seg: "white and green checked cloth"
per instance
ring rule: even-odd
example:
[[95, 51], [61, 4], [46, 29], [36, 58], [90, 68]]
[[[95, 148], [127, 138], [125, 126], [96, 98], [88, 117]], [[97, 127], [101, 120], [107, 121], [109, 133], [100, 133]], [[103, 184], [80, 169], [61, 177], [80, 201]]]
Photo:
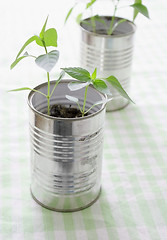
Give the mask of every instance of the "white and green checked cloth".
[[[59, 213], [47, 210], [38, 205], [30, 196], [30, 167], [28, 121], [28, 113], [26, 103], [27, 93], [7, 93], [6, 90], [19, 87], [28, 86], [33, 87], [41, 82], [39, 78], [41, 72], [30, 62], [20, 64], [15, 71], [10, 72], [9, 67], [20, 46], [35, 27], [31, 22], [30, 15], [32, 15], [32, 20], [37, 22], [37, 30], [49, 12], [50, 16], [57, 13], [56, 1], [47, 1], [47, 8], [39, 1], [34, 6], [34, 1], [30, 1], [26, 8], [24, 1], [0, 2], [0, 11], [2, 27], [1, 31], [0, 80], [0, 240], [167, 240], [167, 16], [167, 4], [165, 0], [144, 1], [150, 10], [151, 20], [147, 20], [141, 17], [138, 18], [132, 76], [131, 95], [136, 104], [131, 105], [120, 111], [107, 113], [106, 119], [104, 153], [102, 179], [102, 194], [95, 204], [84, 210], [73, 213]], [[70, 55], [67, 50], [62, 60], [70, 67]], [[66, 34], [69, 30], [70, 26], [64, 29], [64, 43], [67, 39]], [[29, 22], [31, 31], [26, 32]], [[43, 72], [40, 78], [46, 77]], [[26, 27], [21, 27], [21, 21]], [[25, 37], [20, 40], [20, 36]]]

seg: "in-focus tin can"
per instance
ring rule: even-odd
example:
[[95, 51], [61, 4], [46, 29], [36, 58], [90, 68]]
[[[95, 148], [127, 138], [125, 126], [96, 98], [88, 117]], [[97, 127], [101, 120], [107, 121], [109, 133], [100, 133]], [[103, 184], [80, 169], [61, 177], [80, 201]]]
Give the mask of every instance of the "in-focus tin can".
[[[43, 113], [47, 110], [47, 102], [45, 97], [37, 92], [31, 91], [28, 98], [31, 147], [31, 192], [34, 199], [41, 205], [49, 209], [57, 211], [65, 211], [63, 212], [80, 210], [94, 203], [100, 194], [101, 184], [102, 159], [103, 145], [103, 135], [105, 116], [105, 104], [98, 105], [91, 109], [91, 114], [85, 117], [75, 118], [58, 118], [49, 116]], [[64, 97], [66, 95], [72, 95], [78, 98], [81, 106], [84, 98], [84, 89], [71, 92], [67, 86], [70, 80], [62, 80], [57, 87], [51, 99], [51, 105], [56, 104], [56, 103], [68, 106], [72, 103]], [[88, 109], [91, 105], [97, 101], [105, 100], [106, 96], [96, 91], [93, 87], [89, 87], [86, 108]], [[44, 83], [35, 88], [37, 90], [47, 94], [47, 83]], [[52, 81], [51, 80], [51, 92], [56, 82]]]

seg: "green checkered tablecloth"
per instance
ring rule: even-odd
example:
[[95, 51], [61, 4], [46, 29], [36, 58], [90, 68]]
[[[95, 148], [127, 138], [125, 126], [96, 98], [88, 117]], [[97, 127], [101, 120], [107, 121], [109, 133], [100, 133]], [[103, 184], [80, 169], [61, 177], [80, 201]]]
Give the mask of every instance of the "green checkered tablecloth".
[[[0, 58], [0, 187], [0, 240], [7, 240], [167, 240], [167, 22], [166, 14], [167, 4], [165, 0], [146, 2], [150, 9], [151, 21], [142, 18], [138, 18], [132, 76], [131, 96], [137, 104], [126, 107], [120, 111], [106, 113], [104, 153], [102, 179], [102, 192], [100, 197], [93, 206], [81, 211], [72, 213], [57, 213], [41, 207], [30, 196], [30, 166], [28, 120], [28, 109], [26, 105], [27, 93], [7, 93], [6, 90], [27, 85], [31, 87], [41, 82], [38, 77], [46, 77], [29, 62], [19, 65], [16, 70], [10, 73], [9, 66], [17, 52], [17, 49], [27, 37], [23, 27], [24, 38], [17, 41], [13, 30], [17, 31], [16, 24], [18, 16], [17, 11], [13, 12], [13, 18], [4, 10], [8, 3], [0, 3], [2, 30], [1, 40], [7, 38], [1, 43], [2, 48]], [[54, 13], [53, 0], [47, 9], [39, 4], [33, 6], [34, 1], [29, 2], [28, 9], [20, 12], [20, 16], [23, 20], [24, 24], [28, 23], [29, 12], [31, 9], [34, 20], [38, 7], [43, 13]], [[60, 64], [64, 61], [70, 66], [70, 57], [67, 52]], [[38, 30], [44, 19], [37, 19]], [[12, 2], [8, 13], [12, 13], [14, 6]], [[15, 4], [18, 8], [21, 1], [16, 0]], [[64, 34], [64, 41], [68, 40], [66, 36], [67, 27]], [[18, 37], [21, 30], [21, 25], [18, 25]], [[22, 11], [25, 6], [21, 5]], [[8, 49], [4, 48], [7, 43]], [[30, 31], [27, 36], [31, 35]]]

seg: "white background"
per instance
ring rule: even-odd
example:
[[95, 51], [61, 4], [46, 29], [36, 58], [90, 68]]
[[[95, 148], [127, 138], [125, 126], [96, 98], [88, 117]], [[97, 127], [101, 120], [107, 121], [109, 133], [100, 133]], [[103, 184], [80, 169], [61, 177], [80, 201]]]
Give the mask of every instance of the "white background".
[[[22, 0], [8, 0], [0, 2], [0, 27], [1, 25], [0, 34], [0, 77], [1, 79], [0, 84], [1, 88], [8, 90], [9, 89], [26, 86], [33, 87], [40, 83], [45, 81], [45, 72], [41, 69], [37, 67], [31, 59], [26, 59], [19, 63], [17, 67], [10, 72], [10, 65], [15, 58], [19, 50], [27, 39], [35, 34], [39, 34], [48, 14], [49, 18], [47, 27], [55, 27], [58, 32], [58, 48], [60, 51], [60, 59], [54, 71], [59, 72], [59, 67], [79, 66], [79, 37], [80, 35], [79, 28], [76, 23], [74, 17], [83, 7], [84, 1], [80, 0], [81, 4], [74, 13], [67, 24], [64, 26], [64, 20], [68, 11], [74, 4], [74, 0], [49, 0], [45, 1], [33, 0], [26, 1]], [[105, 14], [112, 14], [113, 10], [111, 2], [110, 0], [103, 1], [99, 0], [94, 9], [93, 8], [94, 13]], [[141, 16], [137, 19], [138, 31], [138, 36], [143, 26], [150, 27], [153, 22], [152, 20], [150, 21]], [[132, 9], [124, 8], [118, 12], [122, 17], [132, 18]], [[32, 55], [40, 47], [36, 47], [33, 43], [28, 49]], [[150, 1], [145, 1], [147, 6], [150, 8], [154, 7], [154, 3], [151, 7]], [[122, 0], [121, 4], [124, 5], [133, 1]], [[41, 55], [43, 50], [40, 49]], [[55, 73], [53, 71], [53, 79]]]

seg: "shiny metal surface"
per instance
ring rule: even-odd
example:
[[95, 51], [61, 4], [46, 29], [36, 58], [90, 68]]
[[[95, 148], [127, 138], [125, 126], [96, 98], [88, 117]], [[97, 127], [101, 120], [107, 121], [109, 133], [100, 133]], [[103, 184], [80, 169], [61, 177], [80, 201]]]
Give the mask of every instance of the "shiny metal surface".
[[[91, 72], [93, 72], [95, 67], [97, 67], [99, 77], [107, 77], [111, 75], [117, 77], [124, 89], [129, 92], [131, 72], [133, 51], [134, 43], [134, 35], [136, 27], [132, 22], [126, 21], [118, 26], [117, 35], [111, 35], [97, 34], [89, 31], [89, 25], [85, 25], [80, 27], [81, 31], [80, 60], [82, 67], [87, 69]], [[113, 100], [107, 104], [107, 111], [111, 111], [120, 109], [124, 107], [128, 104], [128, 101], [122, 97], [110, 86], [109, 86], [113, 94]], [[117, 18], [118, 21], [121, 18]]]
[[[82, 209], [92, 204], [98, 197], [100, 193], [101, 183], [102, 154], [103, 144], [103, 133], [105, 117], [105, 104], [97, 106], [91, 110], [91, 115], [83, 118], [74, 118], [76, 119], [65, 118], [67, 119], [51, 117], [42, 113], [46, 110], [47, 105], [45, 97], [36, 92], [30, 92], [28, 100], [29, 108], [29, 115], [31, 146], [31, 190], [33, 198], [41, 205], [52, 210], [59, 211], [73, 211]], [[51, 102], [53, 104], [57, 103], [67, 105], [67, 106], [72, 103], [64, 97], [66, 94], [78, 97], [81, 102], [84, 96], [84, 90], [70, 92], [67, 86], [68, 81], [62, 81], [57, 87], [52, 97]], [[92, 103], [106, 98], [104, 95], [99, 93], [91, 87], [88, 90], [88, 99], [86, 107], [90, 107]], [[35, 88], [47, 94], [47, 86], [46, 83]], [[52, 90], [55, 82], [51, 82], [51, 88]]]

